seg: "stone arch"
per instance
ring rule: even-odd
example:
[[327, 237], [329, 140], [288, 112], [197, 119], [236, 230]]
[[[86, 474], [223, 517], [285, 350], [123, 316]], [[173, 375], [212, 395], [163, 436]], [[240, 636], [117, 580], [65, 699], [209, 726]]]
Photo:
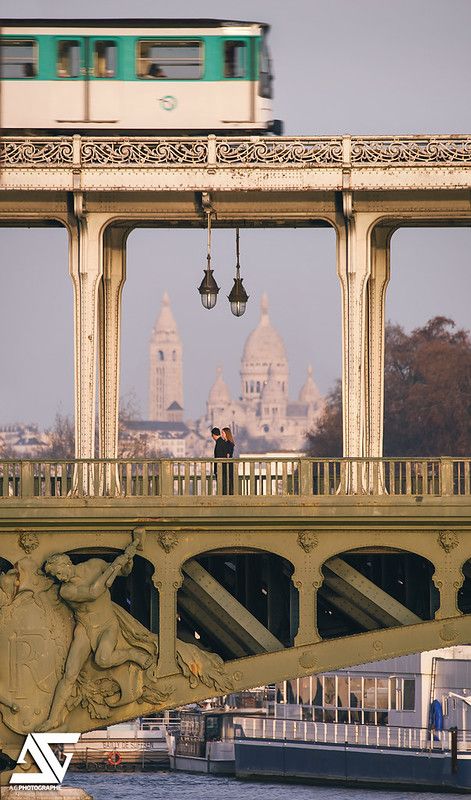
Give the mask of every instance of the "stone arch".
[[[437, 572], [442, 558], [442, 553], [437, 550], [435, 553], [430, 546], [430, 540], [426, 539], [422, 541], [417, 536], [415, 541], [411, 541], [410, 531], [400, 531], [390, 530], [390, 540], [385, 539], [385, 531], [382, 531], [381, 544], [377, 549], [387, 552], [407, 553], [429, 561]], [[349, 552], [345, 546], [347, 540], [343, 536], [337, 544], [332, 536], [333, 542], [331, 547], [325, 547], [323, 551], [324, 555], [324, 560], [338, 556], [345, 552]], [[359, 553], [368, 551], [371, 546], [371, 531], [365, 531], [365, 545], [359, 545], [354, 551]]]
[[223, 548], [200, 551], [187, 559], [181, 566], [182, 583], [177, 596], [178, 637], [183, 639], [196, 638], [204, 646], [221, 655], [224, 659], [241, 657], [273, 651], [292, 646], [296, 633], [298, 621], [298, 592], [293, 583], [294, 566], [285, 556], [259, 548], [245, 547], [227, 550]]
[[427, 557], [403, 549], [380, 547], [372, 547], [340, 552], [325, 559], [322, 565], [323, 582], [317, 597], [317, 623], [319, 635], [325, 639], [380, 629], [410, 625], [433, 619], [439, 607], [439, 595], [433, 581], [435, 566]]
[[465, 614], [471, 614], [471, 557], [464, 562], [461, 569], [464, 579], [461, 587], [458, 587], [458, 593], [457, 604], [459, 611]]

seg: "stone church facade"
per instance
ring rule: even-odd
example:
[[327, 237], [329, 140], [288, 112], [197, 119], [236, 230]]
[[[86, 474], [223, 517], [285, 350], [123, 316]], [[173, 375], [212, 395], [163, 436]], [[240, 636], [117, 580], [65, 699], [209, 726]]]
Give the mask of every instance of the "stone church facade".
[[260, 322], [247, 338], [242, 355], [240, 371], [241, 381], [240, 399], [233, 399], [219, 367], [216, 374], [216, 380], [209, 393], [205, 418], [199, 421], [200, 430], [227, 425], [234, 430], [235, 437], [243, 442], [245, 450], [254, 450], [258, 452], [262, 449], [297, 451], [304, 449], [306, 431], [314, 427], [323, 409], [323, 400], [312, 376], [312, 367], [308, 367], [306, 380], [299, 393], [297, 400], [289, 399], [289, 367], [284, 341], [270, 321], [267, 295], [262, 296]]
[[238, 399], [234, 399], [223, 377], [221, 367], [217, 368], [215, 381], [209, 392], [205, 414], [194, 423], [184, 422], [182, 343], [166, 292], [149, 343], [149, 397], [148, 420], [136, 420], [125, 424], [123, 434], [131, 442], [145, 439], [149, 452], [161, 452], [173, 457], [206, 457], [211, 455], [210, 429], [215, 426], [220, 427], [228, 426], [233, 430], [237, 443], [237, 452], [262, 452], [266, 450], [297, 451], [304, 449], [305, 432], [314, 427], [323, 409], [323, 400], [312, 376], [312, 368], [308, 367], [306, 380], [296, 400], [289, 398], [289, 365], [283, 340], [270, 321], [267, 296], [262, 296], [260, 322], [247, 338], [241, 360], [241, 393]]

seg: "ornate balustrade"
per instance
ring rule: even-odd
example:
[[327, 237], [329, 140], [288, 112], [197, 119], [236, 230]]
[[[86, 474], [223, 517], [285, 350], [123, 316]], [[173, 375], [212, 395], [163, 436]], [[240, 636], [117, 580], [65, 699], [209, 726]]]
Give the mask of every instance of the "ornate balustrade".
[[400, 459], [347, 459], [273, 458], [262, 457], [230, 460], [196, 459], [57, 461], [27, 460], [0, 461], [0, 498], [6, 501], [17, 498], [145, 497], [166, 498], [207, 498], [229, 496], [250, 503], [251, 499], [302, 497], [322, 498], [357, 495], [415, 497], [471, 497], [471, 459], [434, 458]]
[[181, 166], [216, 167], [251, 166], [336, 167], [341, 168], [391, 166], [471, 166], [471, 136], [455, 135], [417, 136], [376, 136], [222, 137], [163, 137], [84, 136], [75, 135], [58, 137], [1, 137], [0, 142], [0, 167], [7, 168], [38, 166], [80, 169], [94, 168], [171, 167]]

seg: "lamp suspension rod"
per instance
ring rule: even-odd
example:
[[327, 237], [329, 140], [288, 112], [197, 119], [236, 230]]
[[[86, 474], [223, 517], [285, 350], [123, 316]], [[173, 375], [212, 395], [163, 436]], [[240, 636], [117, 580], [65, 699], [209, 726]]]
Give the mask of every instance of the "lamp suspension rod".
[[207, 209], [206, 214], [207, 212], [207, 259], [209, 263], [211, 259], [211, 209]]
[[240, 236], [239, 227], [237, 227], [236, 230], [236, 265], [237, 275], [239, 278], [240, 262]]

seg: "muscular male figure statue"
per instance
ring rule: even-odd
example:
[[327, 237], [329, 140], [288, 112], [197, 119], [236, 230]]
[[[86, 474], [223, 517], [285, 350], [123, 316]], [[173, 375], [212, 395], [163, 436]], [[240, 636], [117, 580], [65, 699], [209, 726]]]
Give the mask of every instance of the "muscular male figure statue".
[[109, 588], [118, 575], [128, 575], [132, 569], [133, 557], [137, 548], [137, 543], [133, 542], [110, 564], [101, 559], [93, 558], [75, 566], [66, 554], [57, 554], [48, 559], [44, 567], [46, 573], [56, 578], [61, 584], [59, 595], [73, 611], [75, 622], [73, 637], [66, 661], [64, 673], [56, 688], [49, 716], [39, 729], [45, 731], [58, 727], [63, 721], [66, 702], [85, 663], [92, 652], [97, 666], [106, 669], [131, 661], [146, 669], [155, 661], [157, 653], [157, 644], [155, 640], [155, 654], [149, 653], [149, 648], [132, 646], [118, 647], [120, 632], [120, 623], [110, 593]]

